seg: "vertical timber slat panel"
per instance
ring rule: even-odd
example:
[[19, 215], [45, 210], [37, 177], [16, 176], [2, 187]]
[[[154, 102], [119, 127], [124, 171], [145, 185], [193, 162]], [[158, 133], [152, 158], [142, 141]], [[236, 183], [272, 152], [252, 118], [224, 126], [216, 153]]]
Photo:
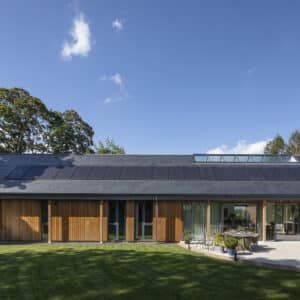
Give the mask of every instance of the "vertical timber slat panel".
[[2, 201], [0, 198], [0, 240], [3, 240], [2, 231], [2, 222], [3, 224], [2, 220], [3, 222], [2, 211], [1, 204], [2, 206]]
[[127, 201], [126, 202], [126, 240], [129, 241], [134, 241], [134, 218], [134, 201], [129, 200]]
[[101, 244], [103, 241], [103, 200], [100, 200], [99, 203], [99, 231], [100, 229], [99, 234], [99, 240]]
[[266, 241], [266, 234], [267, 218], [267, 204], [266, 200], [263, 200], [262, 207], [262, 241]]
[[207, 203], [206, 220], [206, 239], [209, 240], [210, 240], [211, 234], [211, 201], [208, 201]]
[[157, 236], [158, 241], [175, 242], [182, 240], [183, 229], [182, 214], [182, 201], [158, 201], [158, 238]]
[[100, 234], [99, 211], [99, 201], [91, 201], [63, 200], [61, 201], [56, 201], [53, 207], [53, 212], [51, 217], [51, 221], [52, 241], [99, 241]]
[[175, 241], [178, 242], [182, 240], [183, 240], [183, 205], [182, 201], [176, 201], [176, 205], [177, 211], [175, 219]]
[[108, 201], [103, 201], [103, 211], [102, 226], [103, 230], [102, 232], [103, 236], [101, 237], [103, 237], [103, 241], [107, 241], [108, 239]]
[[48, 243], [51, 243], [52, 239], [52, 217], [51, 219], [52, 211], [52, 201], [50, 200], [48, 200]]
[[3, 240], [14, 241], [37, 241], [41, 240], [41, 205], [40, 201], [36, 200], [2, 200], [1, 205], [1, 224], [2, 232], [1, 236]]

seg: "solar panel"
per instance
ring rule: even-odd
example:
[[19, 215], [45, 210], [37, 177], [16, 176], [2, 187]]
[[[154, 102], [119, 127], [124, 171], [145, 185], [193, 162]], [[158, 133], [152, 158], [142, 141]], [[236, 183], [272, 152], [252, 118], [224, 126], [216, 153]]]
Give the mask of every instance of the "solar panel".
[[153, 176], [153, 168], [151, 167], [136, 167], [135, 170], [135, 179], [140, 180], [151, 180]]
[[55, 177], [55, 179], [63, 179], [67, 180], [70, 179], [75, 170], [75, 167], [65, 166], [64, 167], [58, 168], [57, 167], [58, 171]]
[[183, 167], [183, 172], [185, 181], [186, 180], [199, 180], [200, 178], [199, 172], [199, 168], [197, 167]]
[[158, 180], [168, 180], [168, 167], [153, 167], [153, 179]]
[[215, 176], [214, 175], [213, 171], [211, 167], [206, 166], [204, 167], [200, 167], [199, 170], [199, 180], [213, 180]]
[[169, 167], [169, 180], [183, 180], [184, 178], [183, 170], [182, 167]]
[[7, 177], [6, 175], [6, 179], [13, 180], [20, 180], [29, 169], [31, 167], [25, 166], [17, 166], [19, 167], [15, 167], [8, 175]]
[[88, 175], [87, 179], [92, 180], [99, 180], [103, 179], [106, 169], [106, 167], [91, 167], [90, 171]]
[[28, 180], [38, 178], [44, 173], [45, 169], [47, 169], [47, 166], [31, 166], [28, 171], [23, 175], [22, 179], [24, 179]]
[[283, 180], [293, 180], [295, 181], [300, 180], [300, 168], [284, 168], [284, 172], [282, 172], [283, 174], [282, 173]]
[[298, 166], [254, 165], [228, 165], [224, 166], [216, 165], [209, 165], [176, 167], [158, 166], [97, 166], [93, 167], [87, 166], [44, 166], [40, 165], [32, 166], [16, 166], [5, 178], [9, 180], [31, 180], [35, 179], [48, 180], [60, 180], [64, 179], [73, 180], [79, 179], [84, 180], [197, 180], [236, 181], [300, 181], [300, 167]]
[[122, 167], [108, 167], [104, 175], [104, 180], [116, 180], [120, 178], [122, 170]]
[[122, 170], [120, 177], [120, 179], [127, 180], [132, 180], [136, 179], [136, 171], [134, 167], [124, 167]]
[[213, 179], [216, 180], [243, 180], [247, 174], [245, 172], [245, 168], [243, 167], [225, 167], [227, 168], [221, 167], [212, 167], [211, 169], [213, 173]]
[[39, 179], [46, 179], [46, 180], [50, 179], [54, 179], [58, 171], [58, 167], [56, 167], [52, 166], [54, 167], [49, 167], [45, 168], [43, 172], [39, 177]]
[[71, 177], [71, 179], [76, 180], [83, 180], [87, 179], [89, 174], [91, 170], [91, 167], [87, 166], [82, 166], [78, 167], [75, 167], [75, 169]]
[[[247, 173], [244, 179], [242, 180], [265, 180], [265, 177], [263, 172], [263, 168], [259, 167], [251, 167], [249, 168], [245, 168], [246, 173]], [[239, 180], [238, 178], [237, 180]]]

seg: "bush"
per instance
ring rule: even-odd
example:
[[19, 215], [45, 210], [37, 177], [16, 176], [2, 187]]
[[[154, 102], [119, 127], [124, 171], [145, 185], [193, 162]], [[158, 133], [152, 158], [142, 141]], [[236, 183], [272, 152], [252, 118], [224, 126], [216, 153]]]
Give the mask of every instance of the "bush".
[[223, 246], [224, 244], [224, 239], [223, 235], [219, 234], [215, 234], [214, 237], [214, 241], [215, 245], [219, 246]]
[[232, 237], [229, 237], [225, 239], [224, 242], [226, 248], [230, 249], [234, 249], [236, 248], [238, 244], [238, 240], [237, 239]]
[[192, 233], [190, 232], [185, 232], [184, 235], [183, 239], [185, 240], [183, 241], [191, 241], [192, 239]]

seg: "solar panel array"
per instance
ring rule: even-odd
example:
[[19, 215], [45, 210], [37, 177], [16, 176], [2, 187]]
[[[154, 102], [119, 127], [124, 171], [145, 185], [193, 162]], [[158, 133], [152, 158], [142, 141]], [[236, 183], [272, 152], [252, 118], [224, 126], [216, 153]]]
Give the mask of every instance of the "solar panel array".
[[292, 166], [225, 166], [221, 167], [217, 166], [191, 166], [183, 167], [147, 166], [143, 167], [133, 166], [120, 167], [112, 166], [101, 167], [97, 166], [94, 167], [86, 166], [18, 166], [10, 172], [6, 179], [9, 180], [32, 180], [36, 179], [45, 180], [189, 180], [242, 181], [252, 181], [256, 180], [260, 181], [264, 180], [269, 181], [300, 181], [300, 167]]

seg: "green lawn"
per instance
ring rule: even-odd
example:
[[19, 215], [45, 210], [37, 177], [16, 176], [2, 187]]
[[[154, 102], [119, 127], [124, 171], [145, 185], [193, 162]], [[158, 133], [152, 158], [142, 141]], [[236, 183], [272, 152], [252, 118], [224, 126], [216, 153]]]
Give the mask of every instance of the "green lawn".
[[92, 245], [77, 246], [59, 245], [42, 245], [0, 246], [0, 299], [49, 299], [53, 300], [66, 299], [123, 299], [139, 300], [152, 299], [156, 300], [181, 299], [220, 299], [224, 300], [231, 299], [251, 300], [264, 299], [300, 299], [300, 273], [298, 272], [259, 267], [233, 262], [217, 260], [187, 251], [178, 246], [163, 245], [159, 246], [149, 245], [119, 244], [108, 245]]

